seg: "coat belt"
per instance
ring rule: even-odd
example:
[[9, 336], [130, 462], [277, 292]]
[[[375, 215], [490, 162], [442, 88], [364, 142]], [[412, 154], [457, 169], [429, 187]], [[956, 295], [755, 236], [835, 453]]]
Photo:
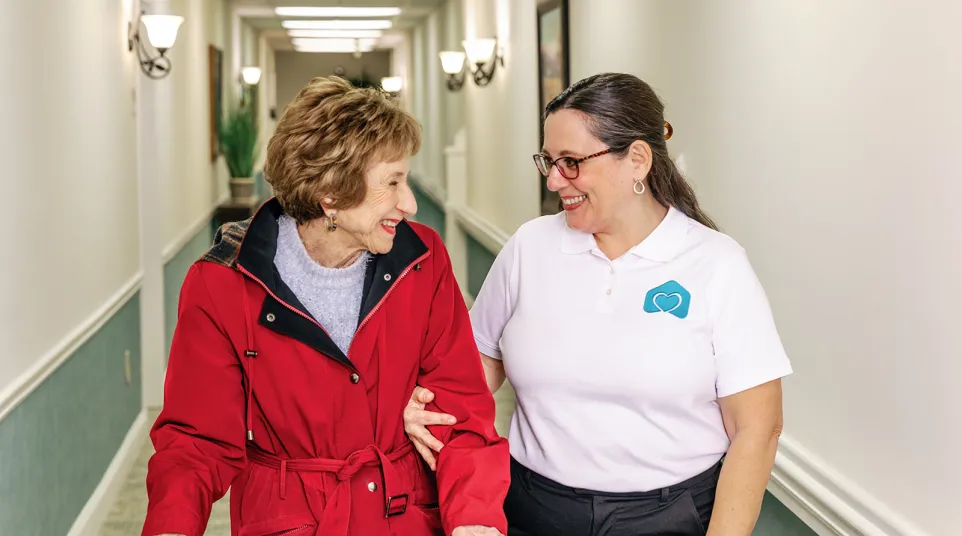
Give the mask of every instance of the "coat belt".
[[331, 497], [329, 497], [318, 521], [319, 525], [316, 534], [339, 536], [347, 536], [351, 507], [351, 492], [350, 481], [362, 468], [380, 466], [383, 479], [383, 486], [385, 497], [385, 518], [405, 513], [408, 502], [408, 495], [398, 488], [400, 481], [392, 464], [415, 451], [412, 442], [407, 442], [401, 448], [386, 454], [374, 445], [355, 451], [344, 460], [319, 458], [283, 459], [265, 452], [252, 444], [248, 444], [247, 455], [251, 462], [279, 471], [279, 493], [282, 500], [286, 499], [286, 472], [315, 472], [335, 474], [338, 482]]

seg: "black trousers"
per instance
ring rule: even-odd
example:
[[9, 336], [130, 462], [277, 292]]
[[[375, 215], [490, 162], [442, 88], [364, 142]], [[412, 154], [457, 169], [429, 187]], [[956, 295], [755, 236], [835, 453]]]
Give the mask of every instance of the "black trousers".
[[721, 461], [704, 473], [671, 487], [640, 493], [610, 493], [570, 488], [531, 471], [513, 459], [511, 463], [511, 485], [505, 503], [505, 510], [509, 525], [509, 536], [705, 536], [713, 508], [716, 488], [721, 468]]

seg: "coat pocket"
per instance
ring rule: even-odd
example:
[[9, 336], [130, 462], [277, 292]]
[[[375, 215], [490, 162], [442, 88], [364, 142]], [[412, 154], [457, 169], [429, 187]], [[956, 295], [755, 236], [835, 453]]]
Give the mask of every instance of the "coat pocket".
[[316, 528], [317, 524], [312, 516], [308, 514], [302, 515], [291, 515], [265, 520], [242, 526], [238, 532], [238, 536], [298, 536], [312, 534]]

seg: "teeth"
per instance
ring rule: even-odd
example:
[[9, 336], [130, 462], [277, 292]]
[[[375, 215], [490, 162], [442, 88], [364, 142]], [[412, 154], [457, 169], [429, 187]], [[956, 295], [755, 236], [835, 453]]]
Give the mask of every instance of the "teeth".
[[397, 223], [398, 222], [387, 220], [382, 220], [380, 224], [392, 227], [396, 227]]
[[587, 196], [585, 195], [567, 199], [562, 199], [562, 203], [566, 205], [570, 205], [578, 203], [585, 200]]

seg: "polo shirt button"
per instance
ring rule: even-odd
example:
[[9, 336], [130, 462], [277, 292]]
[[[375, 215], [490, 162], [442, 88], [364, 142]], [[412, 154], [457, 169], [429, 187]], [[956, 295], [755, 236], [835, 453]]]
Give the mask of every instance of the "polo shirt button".
[[370, 492], [375, 492], [377, 489], [377, 484], [374, 482], [369, 482], [367, 487]]
[[606, 295], [611, 295], [612, 291], [613, 290], [609, 288], [609, 289], [606, 290]]
[[360, 379], [359, 375], [356, 373], [352, 373], [350, 376], [350, 382], [354, 384], [358, 384]]

